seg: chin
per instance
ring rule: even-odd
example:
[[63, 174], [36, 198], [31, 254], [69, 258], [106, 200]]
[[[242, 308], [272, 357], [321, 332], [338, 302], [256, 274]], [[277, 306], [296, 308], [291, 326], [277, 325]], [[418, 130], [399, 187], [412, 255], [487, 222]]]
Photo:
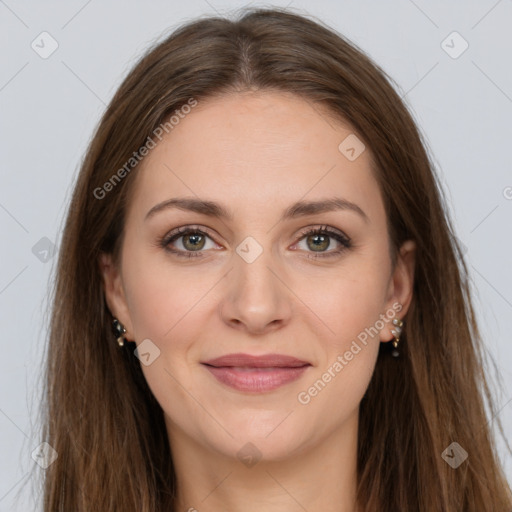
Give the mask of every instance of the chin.
[[245, 455], [253, 455], [267, 461], [277, 461], [289, 458], [293, 454], [305, 448], [306, 441], [311, 439], [313, 435], [308, 435], [303, 428], [293, 424], [287, 419], [283, 421], [286, 415], [282, 415], [270, 426], [268, 421], [259, 421], [255, 418], [247, 422], [239, 422], [235, 425], [230, 426], [226, 425], [226, 429], [233, 434], [234, 438], [225, 438], [226, 443], [218, 448], [230, 457], [234, 455], [239, 459]]

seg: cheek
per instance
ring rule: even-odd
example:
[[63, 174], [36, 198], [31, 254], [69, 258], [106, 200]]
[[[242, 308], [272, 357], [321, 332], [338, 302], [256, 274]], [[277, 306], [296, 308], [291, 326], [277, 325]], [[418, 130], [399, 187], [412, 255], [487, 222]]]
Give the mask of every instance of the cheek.
[[126, 264], [127, 283], [126, 288], [126, 296], [135, 335], [137, 341], [147, 338], [154, 339], [163, 344], [165, 340], [173, 338], [174, 332], [189, 313], [197, 310], [205, 296], [206, 292], [213, 286], [214, 280], [205, 275], [198, 276], [198, 272], [190, 271], [191, 267], [185, 272], [176, 268], [172, 269], [170, 265], [157, 263], [146, 256], [146, 260], [142, 257], [133, 259]]
[[315, 317], [320, 320], [320, 327], [323, 333], [321, 336], [337, 349], [342, 350], [344, 346], [366, 329], [374, 326], [380, 314], [384, 312], [384, 307], [387, 289], [385, 276], [378, 272], [368, 268], [364, 271], [348, 268], [339, 274], [313, 281], [316, 285], [311, 287], [311, 282], [302, 284], [300, 289], [298, 282], [296, 288], [299, 296], [306, 297], [305, 303], [309, 309], [308, 315], [313, 322]]
[[158, 357], [148, 365], [141, 364], [142, 371], [154, 395], [161, 404], [165, 404], [170, 396], [176, 397], [181, 396], [182, 400], [187, 399], [182, 384], [195, 393], [194, 384], [188, 377], [199, 357], [196, 353], [200, 347], [195, 347], [205, 329], [205, 325], [212, 309], [211, 296], [208, 292], [218, 280], [215, 276], [201, 275], [190, 267], [184, 270], [173, 268], [166, 262], [150, 261], [150, 256], [132, 253], [132, 257], [126, 261], [126, 296], [134, 331], [134, 337], [138, 344], [148, 339], [156, 345]]
[[315, 418], [322, 417], [328, 409], [332, 418], [321, 427], [327, 430], [344, 421], [348, 416], [356, 411], [373, 375], [380, 344], [380, 329], [383, 325], [379, 315], [386, 313], [383, 309], [385, 290], [382, 277], [373, 276], [369, 273], [364, 276], [360, 274], [350, 279], [341, 279], [332, 283], [333, 289], [329, 292], [327, 301], [320, 293], [316, 298], [318, 304], [322, 303], [320, 316], [329, 327], [325, 335], [318, 338], [321, 358], [315, 371], [301, 389], [296, 401], [305, 414], [304, 421], [306, 425]]

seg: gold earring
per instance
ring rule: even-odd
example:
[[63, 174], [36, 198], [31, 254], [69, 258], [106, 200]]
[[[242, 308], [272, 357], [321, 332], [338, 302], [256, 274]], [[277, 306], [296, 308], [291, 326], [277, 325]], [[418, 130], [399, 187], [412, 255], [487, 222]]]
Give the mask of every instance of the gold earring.
[[114, 333], [117, 338], [117, 341], [120, 347], [123, 347], [124, 345], [125, 340], [123, 336], [126, 332], [125, 328], [118, 319], [114, 318], [112, 325]]
[[394, 337], [393, 344], [393, 349], [391, 353], [391, 355], [395, 358], [399, 356], [398, 345], [400, 340], [400, 336], [402, 332], [403, 328], [403, 323], [399, 318], [395, 318], [392, 323], [396, 327], [390, 331], [392, 333]]

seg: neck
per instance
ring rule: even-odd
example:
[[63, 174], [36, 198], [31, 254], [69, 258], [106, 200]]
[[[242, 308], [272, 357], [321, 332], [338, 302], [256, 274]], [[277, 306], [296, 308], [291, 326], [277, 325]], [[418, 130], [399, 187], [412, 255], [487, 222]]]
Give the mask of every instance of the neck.
[[321, 441], [296, 450], [288, 458], [279, 460], [266, 459], [263, 453], [261, 459], [253, 465], [243, 463], [238, 459], [208, 448], [189, 437], [166, 418], [177, 482], [177, 494], [173, 512], [222, 512], [226, 510], [233, 512], [295, 512], [300, 511], [317, 512], [359, 512], [356, 503], [357, 463], [357, 410], [355, 415], [347, 420], [339, 430], [323, 437]]

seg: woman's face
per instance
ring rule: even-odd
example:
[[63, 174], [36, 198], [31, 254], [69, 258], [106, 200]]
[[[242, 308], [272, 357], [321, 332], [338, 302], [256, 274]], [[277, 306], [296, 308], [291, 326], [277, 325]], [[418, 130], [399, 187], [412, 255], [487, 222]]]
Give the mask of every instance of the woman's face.
[[[295, 96], [271, 92], [233, 94], [198, 103], [147, 156], [138, 172], [133, 198], [128, 207], [120, 269], [110, 266], [108, 256], [102, 260], [108, 306], [127, 329], [126, 339], [138, 342], [142, 369], [152, 391], [164, 411], [171, 442], [177, 436], [231, 457], [250, 441], [269, 461], [300, 453], [357, 422], [359, 404], [371, 379], [380, 342], [393, 339], [391, 319], [404, 316], [410, 301], [413, 269], [413, 244], [407, 242], [392, 269], [385, 211], [379, 189], [370, 167], [370, 155], [348, 125], [334, 122], [323, 110]], [[229, 354], [271, 357], [265, 360], [229, 358], [209, 366], [204, 363]], [[172, 199], [188, 202], [154, 209]], [[296, 357], [298, 366], [275, 355]]]

